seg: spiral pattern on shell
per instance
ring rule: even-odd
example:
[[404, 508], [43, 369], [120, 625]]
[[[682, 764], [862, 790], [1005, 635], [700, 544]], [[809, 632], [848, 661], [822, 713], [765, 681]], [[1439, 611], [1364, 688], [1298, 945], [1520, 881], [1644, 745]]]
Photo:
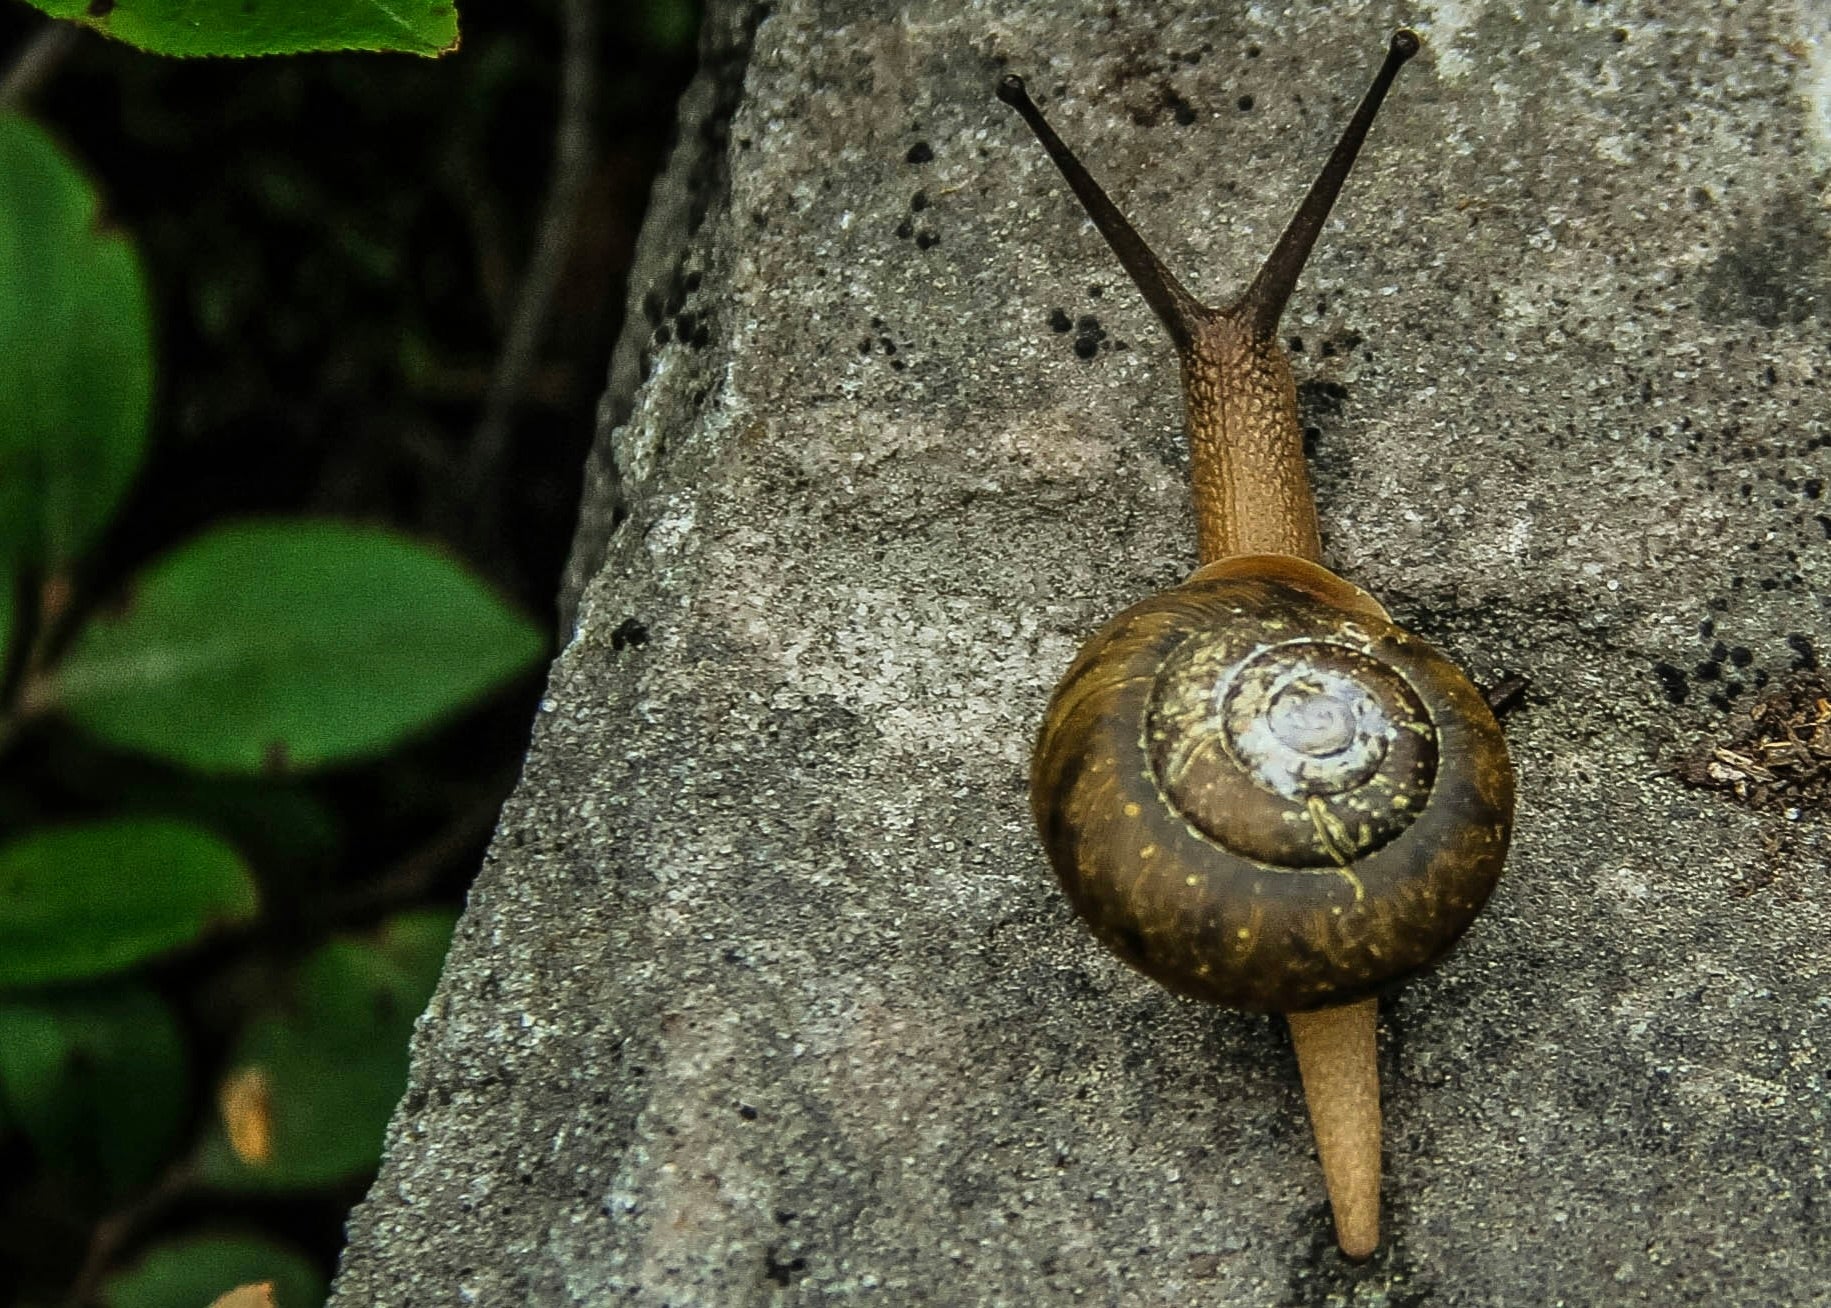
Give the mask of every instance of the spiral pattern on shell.
[[1499, 874], [1511, 827], [1512, 779], [1503, 739], [1481, 694], [1443, 654], [1392, 624], [1374, 600], [1315, 564], [1281, 556], [1247, 556], [1204, 568], [1182, 585], [1125, 610], [1089, 641], [1055, 694], [1033, 759], [1032, 802], [1052, 863], [1073, 904], [1102, 940], [1127, 961], [1174, 990], [1235, 1007], [1287, 1012], [1353, 1001], [1427, 967], [1450, 949], [1486, 900]]

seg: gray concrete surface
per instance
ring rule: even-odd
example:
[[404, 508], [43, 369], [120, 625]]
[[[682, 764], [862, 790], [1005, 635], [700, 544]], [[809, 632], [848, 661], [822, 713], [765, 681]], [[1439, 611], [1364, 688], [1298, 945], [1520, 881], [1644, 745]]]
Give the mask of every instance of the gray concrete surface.
[[[1101, 953], [1057, 896], [1029, 828], [1022, 775], [1042, 705], [1081, 637], [1117, 608], [1183, 575], [1193, 559], [1171, 350], [1019, 121], [990, 95], [1001, 67], [1018, 69], [1175, 267], [1209, 299], [1230, 296], [1272, 241], [1376, 63], [1394, 14], [1376, 5], [779, 0], [763, 20], [715, 3], [703, 77], [646, 256], [655, 313], [626, 340], [580, 539], [578, 632], [556, 664], [528, 761], [422, 1027], [381, 1177], [352, 1220], [336, 1305], [474, 1304], [1791, 1305], [1830, 1302], [1831, 818], [1812, 807], [1756, 811], [1673, 778], [1679, 759], [1739, 731], [1760, 679], [1831, 651], [1831, 426], [1826, 411], [1831, 72], [1826, 25], [1802, 5], [1420, 3], [1405, 12], [1429, 47], [1405, 74], [1287, 320], [1314, 427], [1319, 502], [1330, 560], [1473, 669], [1527, 673], [1535, 690], [1509, 726], [1521, 783], [1515, 855], [1492, 906], [1448, 964], [1383, 1006], [1389, 1244], [1360, 1269], [1334, 1254], [1290, 1053], [1279, 1024], [1176, 1001]], [[1100, 329], [1051, 330], [1055, 309]]]

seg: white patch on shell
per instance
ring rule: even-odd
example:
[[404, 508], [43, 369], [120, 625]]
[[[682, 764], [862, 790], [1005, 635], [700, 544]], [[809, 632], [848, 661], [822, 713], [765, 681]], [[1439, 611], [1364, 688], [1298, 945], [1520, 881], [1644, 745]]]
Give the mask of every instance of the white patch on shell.
[[1350, 673], [1315, 662], [1304, 645], [1294, 645], [1277, 657], [1252, 659], [1234, 669], [1236, 674], [1216, 689], [1218, 714], [1224, 720], [1229, 750], [1255, 783], [1276, 795], [1299, 802], [1310, 795], [1330, 796], [1359, 787], [1378, 770], [1398, 729], [1377, 697]]

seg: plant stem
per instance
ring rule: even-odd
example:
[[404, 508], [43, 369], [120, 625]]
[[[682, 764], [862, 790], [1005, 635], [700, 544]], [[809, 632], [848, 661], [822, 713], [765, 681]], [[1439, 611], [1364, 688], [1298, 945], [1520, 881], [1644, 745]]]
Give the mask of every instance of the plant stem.
[[199, 1175], [196, 1155], [190, 1154], [174, 1162], [160, 1179], [130, 1202], [99, 1220], [92, 1230], [83, 1263], [66, 1296], [66, 1308], [87, 1308], [96, 1303], [102, 1280], [113, 1267], [120, 1252], [141, 1229], [198, 1188]]
[[0, 109], [18, 109], [47, 80], [58, 64], [75, 47], [79, 34], [78, 26], [67, 21], [51, 20], [41, 26], [25, 44], [0, 77]]

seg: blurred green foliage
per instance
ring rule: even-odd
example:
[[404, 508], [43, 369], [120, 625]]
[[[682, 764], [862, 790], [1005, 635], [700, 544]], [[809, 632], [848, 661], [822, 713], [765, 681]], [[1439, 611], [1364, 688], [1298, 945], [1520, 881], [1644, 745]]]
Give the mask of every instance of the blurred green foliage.
[[328, 51], [397, 51], [430, 56], [451, 52], [458, 44], [457, 6], [444, 0], [425, 0], [414, 4], [386, 3], [382, 0], [346, 0], [332, 5], [322, 0], [103, 0], [26, 0], [50, 16], [79, 22], [100, 33], [152, 53], [187, 56], [210, 55], [243, 56]]
[[111, 1279], [103, 1291], [105, 1308], [207, 1308], [220, 1295], [240, 1285], [272, 1281], [277, 1308], [313, 1308], [324, 1300], [327, 1286], [309, 1261], [282, 1245], [262, 1239], [214, 1236], [189, 1238], [164, 1243], [148, 1251], [130, 1270]]
[[13, 1124], [28, 1136], [40, 1155], [79, 1169], [115, 1194], [149, 1180], [179, 1141], [189, 1089], [183, 1037], [171, 1007], [145, 987], [129, 983], [95, 988], [25, 992], [0, 997], [0, 1097]]
[[[371, 932], [334, 937], [293, 965], [268, 970], [267, 997], [246, 1003], [218, 1084], [216, 1111], [199, 1113], [185, 1026], [145, 969], [259, 924], [258, 873], [236, 845], [261, 846], [260, 828], [303, 829], [308, 847], [320, 812], [280, 789], [261, 797], [208, 773], [288, 774], [390, 749], [528, 668], [546, 646], [535, 626], [443, 554], [390, 531], [312, 520], [263, 519], [213, 527], [128, 579], [114, 605], [98, 609], [77, 591], [86, 551], [104, 534], [142, 458], [154, 375], [146, 289], [130, 240], [100, 223], [96, 191], [44, 131], [21, 117], [0, 114], [0, 573], [0, 751], [31, 733], [88, 749], [72, 730], [199, 775], [124, 789], [89, 819], [0, 831], [0, 1136], [26, 1140], [39, 1168], [104, 1201], [139, 1188], [266, 1192], [318, 1188], [374, 1169], [388, 1115], [404, 1083], [410, 1025], [431, 994], [454, 919], [444, 910], [399, 913]], [[203, 1304], [241, 1282], [274, 1280], [282, 1304], [313, 1308], [325, 1287], [310, 1259], [275, 1242], [201, 1232], [156, 1245], [127, 1270], [100, 1267], [76, 1296], [126, 1308]]]
[[63, 159], [47, 135], [22, 118], [0, 114], [0, 354], [0, 565], [13, 575], [20, 566], [66, 564], [88, 547], [105, 525], [142, 461], [151, 394], [152, 360], [147, 292], [135, 252], [124, 236], [100, 226], [98, 199], [81, 175]]
[[[635, 224], [692, 59], [699, 7], [691, 0], [639, 0], [603, 8], [597, 167], [509, 469], [480, 515], [448, 471], [474, 423], [545, 187], [560, 50], [554, 0], [465, 0], [466, 46], [458, 59], [148, 60], [111, 41], [76, 40], [33, 98], [45, 124], [0, 111], [0, 1303], [201, 1308], [228, 1288], [271, 1278], [284, 1308], [320, 1303], [345, 1212], [366, 1184], [405, 1075], [408, 1035], [435, 982], [458, 900], [519, 760], [542, 640], [497, 590], [551, 603]], [[67, 0], [88, 27], [119, 37], [163, 14], [317, 22], [381, 13], [382, 4], [267, 0]], [[37, 14], [0, 0], [0, 66], [42, 44]], [[460, 546], [490, 582], [449, 560]]]
[[133, 585], [128, 605], [93, 619], [76, 637], [58, 666], [25, 691], [31, 707], [56, 707], [103, 740], [197, 769], [248, 772], [309, 768], [383, 751], [410, 731], [452, 710], [531, 662], [544, 643], [527, 621], [442, 557], [388, 532], [324, 522], [245, 522], [216, 528], [150, 566]]
[[252, 917], [258, 893], [239, 854], [209, 832], [184, 823], [160, 819], [119, 819], [33, 832], [0, 845], [0, 988], [94, 979], [195, 940], [215, 926]]
[[[229, 1105], [215, 1123], [200, 1155], [201, 1173], [214, 1184], [247, 1188], [314, 1187], [365, 1173], [380, 1157], [383, 1129], [406, 1078], [409, 1039], [414, 1021], [430, 999], [454, 923], [447, 913], [423, 912], [397, 916], [371, 937], [333, 939], [299, 965], [284, 993], [253, 1016], [231, 1055], [229, 1085], [252, 1091], [251, 1101]], [[259, 1148], [236, 1136], [243, 1128], [257, 1134]]]

